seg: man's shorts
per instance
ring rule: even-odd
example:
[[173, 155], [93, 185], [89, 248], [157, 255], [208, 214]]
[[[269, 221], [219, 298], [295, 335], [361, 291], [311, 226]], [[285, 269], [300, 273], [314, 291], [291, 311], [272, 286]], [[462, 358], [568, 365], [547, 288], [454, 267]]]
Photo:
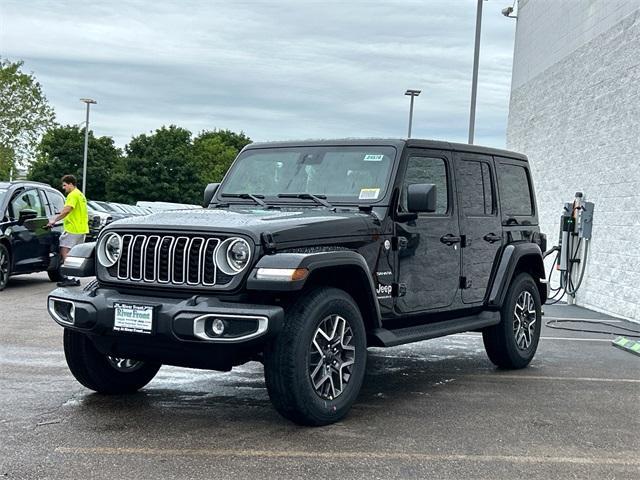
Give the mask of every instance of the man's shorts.
[[59, 239], [59, 243], [60, 247], [68, 248], [70, 249], [76, 245], [84, 243], [85, 239], [85, 234], [75, 234], [64, 232]]

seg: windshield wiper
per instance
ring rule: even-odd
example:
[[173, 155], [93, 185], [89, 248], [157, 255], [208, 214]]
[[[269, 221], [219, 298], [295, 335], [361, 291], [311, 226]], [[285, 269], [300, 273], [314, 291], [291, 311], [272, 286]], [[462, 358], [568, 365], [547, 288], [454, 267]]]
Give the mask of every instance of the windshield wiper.
[[278, 198], [291, 198], [308, 199], [312, 200], [321, 205], [330, 209], [335, 209], [332, 205], [324, 199], [326, 199], [326, 195], [315, 195], [308, 193], [282, 193], [277, 195]]
[[264, 195], [254, 195], [246, 193], [236, 194], [227, 193], [223, 193], [220, 197], [226, 197], [246, 199], [251, 199], [257, 204], [268, 209], [269, 205], [261, 199], [264, 198]]

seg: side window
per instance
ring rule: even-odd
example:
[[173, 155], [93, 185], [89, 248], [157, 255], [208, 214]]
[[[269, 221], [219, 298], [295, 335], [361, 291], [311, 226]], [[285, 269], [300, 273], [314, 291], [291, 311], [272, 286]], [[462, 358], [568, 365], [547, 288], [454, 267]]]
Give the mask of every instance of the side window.
[[464, 215], [469, 216], [479, 216], [492, 215], [494, 211], [493, 190], [489, 164], [484, 162], [469, 160], [459, 160], [458, 167], [457, 183], [459, 187], [461, 204]]
[[60, 194], [56, 192], [51, 191], [47, 191], [46, 194], [49, 202], [52, 209], [52, 214], [57, 214], [61, 212], [64, 206], [65, 201], [64, 197]]
[[11, 202], [10, 208], [13, 218], [18, 218], [20, 211], [27, 209], [35, 210], [40, 218], [46, 216], [43, 204], [37, 191], [33, 189], [21, 192], [14, 197]]
[[503, 163], [498, 165], [497, 173], [501, 204], [503, 215], [508, 216], [533, 216], [533, 208], [529, 177], [525, 167]]
[[409, 157], [405, 178], [400, 205], [403, 211], [408, 211], [406, 194], [408, 185], [417, 184], [435, 184], [437, 196], [436, 209], [435, 214], [443, 215], [447, 213], [448, 209], [448, 187], [447, 170], [445, 160], [441, 158], [421, 157]]

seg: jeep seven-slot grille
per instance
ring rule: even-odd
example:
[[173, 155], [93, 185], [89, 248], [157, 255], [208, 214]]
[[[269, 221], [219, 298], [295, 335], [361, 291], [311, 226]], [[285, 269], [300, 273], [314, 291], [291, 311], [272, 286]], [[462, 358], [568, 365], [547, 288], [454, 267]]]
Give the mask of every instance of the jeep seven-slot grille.
[[114, 279], [136, 283], [151, 283], [159, 285], [210, 286], [227, 284], [231, 281], [232, 277], [221, 272], [216, 266], [214, 253], [216, 248], [221, 243], [221, 238], [194, 236], [177, 235], [123, 234], [122, 239], [122, 252], [118, 262], [114, 266], [107, 269], [108, 274]]

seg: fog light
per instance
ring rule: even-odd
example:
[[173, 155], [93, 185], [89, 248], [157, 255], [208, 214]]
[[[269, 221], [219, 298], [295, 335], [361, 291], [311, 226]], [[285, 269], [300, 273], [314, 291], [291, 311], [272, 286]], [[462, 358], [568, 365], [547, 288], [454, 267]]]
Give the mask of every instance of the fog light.
[[217, 318], [213, 320], [212, 327], [212, 331], [215, 335], [219, 335], [218, 336], [223, 334], [225, 329], [225, 324], [223, 320]]
[[73, 325], [75, 322], [75, 304], [72, 302], [59, 299], [49, 298], [48, 307], [49, 312], [54, 319], [59, 323], [67, 325]]

